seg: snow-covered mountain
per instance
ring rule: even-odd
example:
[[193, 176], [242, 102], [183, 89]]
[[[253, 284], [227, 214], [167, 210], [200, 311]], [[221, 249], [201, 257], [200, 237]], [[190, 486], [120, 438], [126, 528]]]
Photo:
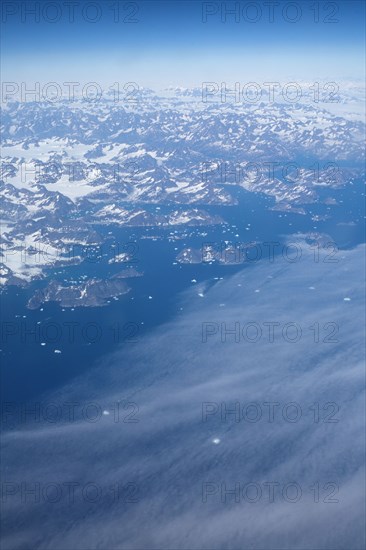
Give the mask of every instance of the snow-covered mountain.
[[[134, 103], [129, 104], [109, 98], [93, 102], [84, 100], [31, 103], [8, 102], [2, 110], [2, 132], [3, 138], [0, 195], [2, 200], [1, 223], [2, 284], [29, 281], [44, 274], [46, 267], [68, 263], [67, 251], [70, 244], [94, 244], [102, 240], [97, 226], [186, 226], [218, 224], [225, 216], [225, 208], [220, 216], [209, 213], [204, 206], [229, 206], [237, 204], [235, 188], [241, 187], [250, 192], [267, 194], [275, 200], [274, 209], [304, 213], [308, 205], [323, 201], [335, 201], [332, 191], [347, 185], [362, 174], [364, 154], [364, 123], [352, 112], [355, 97], [350, 92], [343, 102], [349, 108], [339, 113], [323, 104], [313, 104], [306, 99], [297, 104], [261, 102], [257, 104], [204, 102], [198, 90], [174, 89], [158, 95], [149, 90], [142, 90]], [[47, 250], [40, 259], [34, 252], [38, 247]], [[152, 210], [156, 205], [164, 206], [164, 214]], [[320, 196], [319, 189], [328, 191], [326, 197]]]

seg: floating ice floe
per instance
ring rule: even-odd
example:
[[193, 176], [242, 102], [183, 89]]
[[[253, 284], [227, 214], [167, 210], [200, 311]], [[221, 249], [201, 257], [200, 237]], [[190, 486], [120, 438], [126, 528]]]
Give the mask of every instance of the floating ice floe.
[[41, 346], [46, 346], [46, 343], [45, 342], [41, 342]]
[[149, 296], [148, 299], [151, 300], [154, 298], [151, 296]]
[[192, 283], [197, 283], [197, 280], [196, 279], [192, 279], [191, 282]]
[[199, 298], [200, 297], [204, 297], [204, 294], [202, 293], [198, 293]]
[[220, 444], [221, 440], [218, 438], [214, 438], [213, 440], [212, 438], [212, 443], [216, 445]]
[[351, 298], [347, 297], [346, 297], [342, 300], [349, 302], [347, 301], [351, 301]]
[[61, 354], [63, 352], [61, 350], [56, 349], [55, 348], [54, 353], [58, 354]]

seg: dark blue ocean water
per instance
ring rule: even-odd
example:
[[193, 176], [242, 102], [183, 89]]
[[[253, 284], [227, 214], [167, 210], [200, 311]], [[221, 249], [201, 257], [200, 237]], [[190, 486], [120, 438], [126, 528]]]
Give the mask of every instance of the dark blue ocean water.
[[[271, 211], [274, 200], [263, 195], [250, 193], [240, 189], [236, 190], [240, 205], [231, 207], [201, 207], [208, 211], [222, 216], [227, 223], [217, 226], [194, 228], [132, 228], [100, 227], [96, 229], [111, 237], [98, 253], [96, 261], [85, 261], [80, 265], [53, 271], [52, 276], [61, 281], [82, 281], [81, 277], [109, 277], [129, 265], [144, 273], [143, 277], [128, 280], [131, 292], [113, 300], [105, 307], [68, 309], [53, 303], [45, 303], [40, 311], [26, 309], [27, 301], [36, 288], [44, 286], [44, 282], [37, 282], [24, 289], [10, 287], [2, 294], [2, 335], [1, 348], [2, 364], [1, 391], [3, 401], [29, 402], [42, 398], [43, 394], [60, 386], [93, 367], [103, 357], [119, 346], [138, 346], [148, 333], [158, 326], [181, 314], [179, 294], [190, 286], [205, 281], [215, 282], [219, 277], [227, 277], [241, 269], [250, 269], [255, 263], [254, 258], [243, 265], [226, 265], [210, 264], [181, 265], [174, 260], [178, 252], [186, 247], [201, 249], [203, 243], [212, 242], [220, 246], [225, 240], [232, 243], [267, 242], [282, 242], [293, 234], [314, 231], [328, 234], [339, 248], [350, 248], [364, 241], [363, 229], [364, 205], [361, 181], [332, 193], [337, 198], [337, 205], [309, 204], [306, 215]], [[113, 242], [117, 242], [119, 251], [133, 251], [133, 260], [127, 263], [108, 264], [108, 259], [114, 255]], [[315, 215], [329, 215], [327, 220], [314, 222], [310, 217]], [[261, 247], [262, 255], [261, 261], [269, 261], [266, 247]], [[326, 189], [319, 191], [323, 198], [327, 196]], [[121, 369], [129, 369], [129, 364], [121, 364]], [[171, 239], [175, 230], [179, 240]], [[281, 247], [276, 247], [275, 254], [280, 254]], [[285, 261], [279, 255], [276, 261]], [[167, 208], [160, 205], [160, 212]]]

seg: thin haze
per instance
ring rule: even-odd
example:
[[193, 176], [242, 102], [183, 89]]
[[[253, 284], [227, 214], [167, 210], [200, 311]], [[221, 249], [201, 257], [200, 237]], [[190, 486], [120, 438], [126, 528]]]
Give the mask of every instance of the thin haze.
[[[45, 402], [98, 401], [109, 411], [119, 399], [138, 404], [138, 423], [114, 423], [110, 415], [93, 424], [83, 421], [58, 425], [24, 426], [3, 438], [6, 451], [3, 458], [8, 465], [2, 481], [33, 483], [96, 483], [107, 491], [114, 483], [133, 483], [138, 489], [136, 502], [68, 503], [65, 496], [58, 502], [32, 504], [31, 494], [23, 505], [18, 494], [9, 498], [4, 517], [4, 548], [70, 549], [105, 548], [129, 549], [154, 548], [274, 548], [301, 549], [326, 548], [355, 550], [363, 547], [364, 487], [364, 369], [359, 343], [362, 339], [363, 288], [358, 274], [363, 270], [364, 246], [340, 254], [338, 263], [313, 262], [313, 251], [302, 244], [304, 255], [300, 262], [263, 263], [218, 283], [210, 289], [194, 288], [181, 297], [183, 312], [174, 322], [155, 330], [148, 339], [129, 351], [127, 363], [124, 348], [101, 363], [99, 367], [56, 395], [46, 396]], [[276, 337], [272, 344], [263, 338], [257, 343], [221, 341], [220, 333], [208, 337], [208, 344], [202, 340], [202, 323], [226, 323], [231, 329], [237, 320], [242, 326], [250, 322], [299, 323], [303, 336], [293, 344]], [[269, 420], [235, 422], [230, 414], [224, 422], [219, 414], [210, 414], [203, 422], [202, 403], [226, 403], [228, 408], [236, 401], [245, 404], [270, 402], [299, 404], [303, 413], [297, 422], [285, 421], [281, 414]], [[271, 503], [263, 496], [257, 503], [236, 502], [232, 494], [221, 498], [221, 483], [230, 491], [236, 484], [257, 483], [263, 488], [271, 481], [281, 487], [295, 481], [303, 492], [297, 503], [285, 501], [277, 495]], [[309, 326], [334, 323], [340, 327], [334, 342], [315, 342]], [[337, 404], [336, 422], [314, 421], [310, 407], [316, 404]], [[319, 482], [321, 501], [316, 503], [312, 487]], [[18, 534], [14, 526], [25, 521], [28, 527]], [[325, 496], [340, 488], [329, 502]], [[121, 353], [129, 369], [122, 370]], [[210, 490], [205, 503], [206, 487]]]

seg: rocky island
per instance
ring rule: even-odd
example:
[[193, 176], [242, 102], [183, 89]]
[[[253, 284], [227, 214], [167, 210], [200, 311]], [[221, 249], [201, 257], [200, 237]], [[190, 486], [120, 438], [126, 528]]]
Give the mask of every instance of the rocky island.
[[84, 283], [78, 285], [64, 286], [54, 279], [43, 289], [38, 289], [28, 302], [27, 307], [30, 309], [38, 309], [44, 302], [58, 302], [61, 306], [66, 308], [77, 307], [98, 307], [107, 305], [109, 299], [118, 296], [128, 293], [130, 289], [126, 283], [121, 279], [124, 277], [115, 277], [108, 279], [91, 279]]

